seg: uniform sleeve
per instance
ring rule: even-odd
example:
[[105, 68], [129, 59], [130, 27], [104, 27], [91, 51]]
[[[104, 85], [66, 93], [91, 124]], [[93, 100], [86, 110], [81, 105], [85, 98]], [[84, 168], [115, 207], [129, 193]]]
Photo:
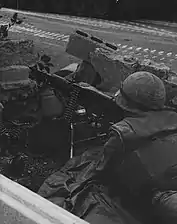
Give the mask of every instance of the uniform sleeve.
[[121, 162], [124, 156], [125, 151], [124, 146], [123, 140], [121, 134], [118, 132], [113, 131], [115, 130], [111, 130], [109, 139], [104, 146], [104, 153], [107, 158], [114, 163], [117, 162], [115, 163]]
[[104, 146], [107, 150], [108, 148], [110, 152], [110, 150], [113, 151], [124, 151], [124, 146], [123, 139], [120, 133], [118, 132], [114, 132], [116, 131], [111, 130], [109, 139], [108, 140], [105, 144]]
[[125, 119], [121, 121], [120, 122], [115, 124], [111, 126], [111, 132], [115, 132], [113, 133], [117, 134], [117, 139], [119, 138], [121, 142], [122, 148], [122, 150], [126, 153], [132, 152], [135, 148], [136, 150], [135, 144], [137, 140], [137, 136], [134, 130], [128, 122]]

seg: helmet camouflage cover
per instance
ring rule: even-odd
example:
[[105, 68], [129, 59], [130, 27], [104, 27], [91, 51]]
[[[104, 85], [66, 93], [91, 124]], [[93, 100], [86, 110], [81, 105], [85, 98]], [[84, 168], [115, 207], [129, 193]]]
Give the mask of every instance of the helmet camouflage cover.
[[145, 111], [152, 110], [158, 110], [163, 109], [165, 104], [166, 98], [166, 92], [164, 84], [162, 80], [153, 74], [149, 72], [143, 71], [139, 71], [141, 72], [136, 72], [127, 77], [123, 82], [121, 87], [119, 91], [117, 92], [115, 96], [116, 98], [116, 102], [119, 106], [125, 110], [135, 112], [141, 110]]

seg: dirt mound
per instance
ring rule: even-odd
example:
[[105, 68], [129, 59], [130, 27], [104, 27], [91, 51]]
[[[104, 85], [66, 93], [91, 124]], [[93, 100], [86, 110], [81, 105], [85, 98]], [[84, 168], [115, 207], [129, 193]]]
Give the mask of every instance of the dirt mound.
[[33, 41], [29, 40], [7, 40], [3, 41], [0, 41], [0, 67], [3, 67], [11, 65], [28, 65], [36, 61], [36, 57], [34, 54], [34, 46]]

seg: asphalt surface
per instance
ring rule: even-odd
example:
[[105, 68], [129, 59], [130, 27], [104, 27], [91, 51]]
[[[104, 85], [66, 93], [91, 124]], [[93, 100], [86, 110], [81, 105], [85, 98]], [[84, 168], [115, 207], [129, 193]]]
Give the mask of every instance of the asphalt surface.
[[[177, 26], [176, 24], [154, 21], [117, 22], [100, 20], [95, 19], [66, 16], [55, 14], [46, 14], [21, 11], [17, 11], [19, 15], [25, 21], [20, 25], [16, 25], [11, 28], [10, 32], [19, 34], [35, 40], [46, 45], [53, 47], [57, 50], [59, 48], [64, 51], [66, 45], [70, 34], [77, 29], [79, 29], [96, 36], [111, 43], [117, 44], [118, 48], [117, 52], [120, 54], [128, 55], [130, 54], [140, 58], [144, 58], [151, 59], [157, 62], [169, 65], [173, 70], [177, 70]], [[4, 16], [0, 19], [0, 24], [7, 23], [10, 17], [16, 10], [1, 8], [0, 14]]]

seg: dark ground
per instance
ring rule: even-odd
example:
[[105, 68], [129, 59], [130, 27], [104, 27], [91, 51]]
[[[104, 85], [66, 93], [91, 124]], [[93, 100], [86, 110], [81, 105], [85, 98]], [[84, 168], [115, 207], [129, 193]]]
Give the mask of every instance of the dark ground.
[[[126, 38], [131, 38], [130, 43], [138, 46], [147, 47], [154, 49], [168, 51], [166, 52], [172, 51], [177, 53], [177, 48], [176, 39], [169, 38], [167, 39], [162, 37], [149, 35], [138, 33], [131, 31], [127, 31], [113, 30], [112, 28], [106, 29], [93, 29], [93, 27], [89, 25], [80, 25], [79, 27], [90, 33], [90, 32], [99, 37], [111, 42], [127, 44]], [[29, 156], [22, 154], [25, 164], [25, 170], [22, 179], [8, 175], [11, 179], [16, 180], [21, 184], [29, 188], [34, 191], [38, 191], [37, 190], [47, 176], [54, 172], [61, 167], [61, 163], [60, 158], [54, 162], [53, 158], [34, 158], [31, 156]], [[28, 34], [19, 34], [10, 32], [9, 39], [33, 39], [35, 46], [35, 53], [45, 53], [51, 56], [54, 67], [52, 73], [67, 65], [73, 62], [78, 62], [79, 60], [70, 55], [65, 53], [65, 49], [66, 43], [61, 42], [53, 40], [46, 39], [38, 37]], [[52, 32], [59, 30], [64, 34], [68, 34], [72, 32], [79, 25], [71, 22], [69, 24], [67, 21], [53, 20], [48, 19], [44, 20], [39, 18], [32, 17], [28, 17], [26, 22], [32, 23], [36, 27], [40, 29]], [[6, 176], [7, 174], [6, 170], [4, 170], [5, 166], [4, 164], [8, 162], [12, 157], [8, 156], [0, 158], [0, 172]], [[176, 61], [174, 61], [175, 65], [174, 66], [176, 69]]]
[[[25, 164], [25, 168], [23, 172], [22, 171], [23, 165], [18, 167], [18, 165], [12, 168], [17, 170], [17, 175], [13, 176], [7, 169], [7, 165], [11, 160], [13, 157], [12, 155], [2, 156], [0, 156], [0, 173], [28, 188], [31, 190], [36, 192], [46, 178], [61, 167], [61, 162], [60, 158], [55, 159], [48, 157], [35, 158], [35, 157], [26, 154], [22, 152], [20, 152], [20, 154]], [[38, 52], [42, 54], [45, 53], [51, 56], [52, 60], [52, 62], [54, 65], [54, 70], [58, 70], [63, 67], [73, 62], [78, 61], [78, 60], [71, 56], [65, 53], [62, 45], [50, 45], [47, 43], [41, 42], [39, 38], [35, 40], [35, 47], [34, 51], [35, 55]], [[9, 39], [27, 39], [30, 37], [26, 35], [22, 36], [18, 34], [14, 33], [9, 33]]]

